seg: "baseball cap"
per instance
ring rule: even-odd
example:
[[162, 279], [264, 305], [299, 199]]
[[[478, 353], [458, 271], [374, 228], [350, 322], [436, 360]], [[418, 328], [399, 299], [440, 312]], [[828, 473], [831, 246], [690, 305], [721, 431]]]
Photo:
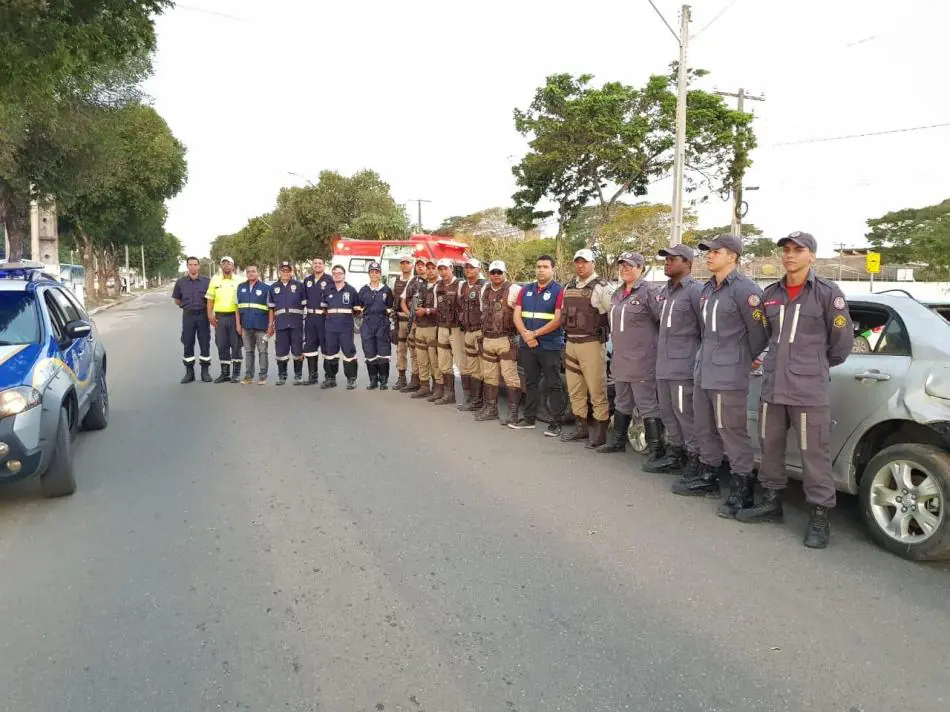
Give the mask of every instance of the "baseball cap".
[[437, 267], [447, 267], [452, 268], [453, 264], [451, 260], [447, 258], [442, 258], [436, 263]]
[[415, 263], [417, 264], [419, 263], [426, 264], [427, 260], [426, 258], [422, 256], [418, 256], [417, 258], [416, 256]]
[[433, 258], [427, 258], [424, 260], [426, 265], [432, 264], [433, 265], [437, 266], [437, 261]]
[[235, 264], [234, 259], [231, 257], [226, 255], [221, 258], [219, 262], [220, 263], [228, 262], [232, 264], [233, 265]]
[[722, 248], [726, 248], [737, 254], [741, 255], [743, 248], [741, 239], [729, 233], [725, 233], [703, 241], [698, 244], [699, 249], [704, 251]]
[[618, 256], [617, 263], [625, 262], [632, 265], [643, 267], [644, 265], [644, 258], [642, 254], [630, 251], [625, 251]]
[[465, 265], [477, 268], [481, 268], [481, 262], [477, 258], [471, 257], [465, 261]]
[[682, 243], [677, 245], [660, 249], [658, 253], [661, 257], [674, 256], [678, 256], [688, 261], [693, 262], [695, 257], [695, 254], [692, 248]]
[[407, 256], [404, 256], [400, 258], [399, 262], [402, 263], [411, 263], [412, 261], [411, 257]]
[[813, 253], [817, 253], [817, 242], [813, 235], [799, 231], [795, 231], [784, 237], [779, 239], [777, 243], [778, 247], [782, 247], [786, 242], [792, 242], [800, 246], [808, 249]]
[[374, 270], [382, 272], [381, 271], [381, 266], [379, 262], [375, 261], [369, 263], [368, 267], [368, 271], [372, 271]]
[[489, 272], [498, 271], [505, 273], [507, 270], [505, 262], [498, 260], [494, 260], [489, 265]]
[[576, 251], [574, 255], [573, 260], [582, 259], [588, 262], [594, 262], [594, 255], [592, 250], [585, 248], [583, 248]]
[[282, 261], [279, 265], [279, 269], [293, 269], [293, 264], [289, 261]]

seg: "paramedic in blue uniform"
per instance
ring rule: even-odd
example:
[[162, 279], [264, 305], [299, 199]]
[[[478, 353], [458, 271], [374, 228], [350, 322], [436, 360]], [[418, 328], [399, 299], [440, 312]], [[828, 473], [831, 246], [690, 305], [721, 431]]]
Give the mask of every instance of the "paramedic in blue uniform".
[[321, 258], [314, 258], [311, 263], [312, 274], [306, 277], [303, 282], [307, 301], [306, 314], [304, 324], [304, 338], [303, 353], [308, 365], [308, 378], [303, 385], [315, 385], [318, 381], [318, 364], [320, 349], [324, 341], [325, 321], [325, 310], [320, 306], [323, 301], [325, 291], [329, 288], [332, 281], [329, 275], [325, 271], [325, 261]]
[[325, 293], [321, 307], [326, 310], [325, 333], [326, 339], [323, 349], [325, 374], [326, 378], [321, 388], [325, 389], [336, 387], [336, 377], [342, 359], [344, 376], [347, 380], [347, 390], [355, 389], [357, 373], [357, 360], [354, 336], [354, 312], [360, 312], [359, 296], [356, 290], [344, 280], [346, 273], [343, 266], [337, 265], [331, 269], [332, 283]]
[[381, 281], [381, 264], [375, 261], [368, 266], [370, 284], [362, 287], [359, 292], [359, 305], [362, 310], [362, 322], [360, 328], [361, 343], [369, 379], [368, 390], [387, 390], [390, 367], [391, 346], [390, 335], [390, 316], [393, 312], [394, 295], [391, 289]]
[[195, 344], [196, 336], [199, 346], [201, 373], [201, 382], [212, 382], [209, 370], [211, 365], [210, 346], [211, 327], [206, 312], [206, 293], [211, 279], [200, 274], [200, 265], [198, 257], [187, 257], [186, 263], [188, 274], [176, 281], [173, 289], [172, 298], [182, 311], [181, 341], [184, 348], [183, 360], [186, 372], [180, 383], [195, 382]]
[[302, 337], [304, 312], [307, 302], [303, 283], [293, 279], [293, 266], [289, 261], [279, 263], [279, 281], [272, 286], [269, 305], [276, 332], [276, 345], [275, 350], [278, 369], [277, 386], [283, 385], [287, 379], [287, 362], [292, 356], [294, 360], [294, 385], [300, 384], [302, 378], [303, 362]]
[[253, 384], [256, 355], [258, 362], [258, 385], [266, 385], [268, 371], [268, 337], [273, 335], [273, 324], [269, 309], [270, 287], [259, 280], [259, 271], [257, 266], [249, 264], [246, 268], [247, 280], [238, 285], [238, 303], [236, 329], [243, 342], [245, 358], [245, 369], [244, 384]]

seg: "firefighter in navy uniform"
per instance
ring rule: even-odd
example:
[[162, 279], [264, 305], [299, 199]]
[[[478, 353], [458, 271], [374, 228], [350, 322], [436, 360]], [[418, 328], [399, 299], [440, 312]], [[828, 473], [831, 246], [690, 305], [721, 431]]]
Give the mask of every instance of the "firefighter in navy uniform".
[[347, 390], [354, 390], [358, 369], [354, 333], [354, 313], [360, 311], [358, 292], [345, 281], [346, 270], [342, 265], [335, 265], [331, 271], [333, 282], [325, 292], [321, 307], [326, 310], [325, 333], [326, 339], [323, 351], [324, 357], [325, 380], [320, 388], [324, 389], [337, 387], [336, 379], [342, 359], [344, 376], [347, 380]]
[[409, 283], [412, 279], [412, 258], [404, 255], [400, 260], [401, 275], [395, 278], [392, 289], [394, 298], [395, 326], [392, 342], [396, 345], [397, 379], [393, 386], [394, 390], [399, 391], [407, 386], [406, 373], [408, 362], [407, 358], [410, 350], [409, 343], [409, 323], [408, 312], [403, 312], [402, 305], [402, 299]]
[[326, 273], [324, 260], [320, 258], [313, 258], [312, 263], [312, 274], [306, 277], [303, 281], [307, 304], [304, 322], [304, 335], [303, 354], [306, 359], [308, 367], [308, 378], [302, 385], [314, 385], [318, 383], [319, 353], [324, 341], [325, 323], [325, 311], [321, 306], [324, 294], [332, 282], [330, 276]]
[[307, 301], [303, 283], [293, 279], [293, 267], [289, 261], [279, 263], [279, 281], [272, 286], [268, 305], [271, 310], [272, 321], [276, 331], [276, 345], [275, 349], [278, 372], [277, 386], [284, 385], [287, 378], [287, 362], [292, 356], [294, 360], [294, 381], [295, 385], [301, 382], [303, 367], [303, 317]]
[[188, 274], [176, 281], [173, 289], [172, 298], [182, 311], [181, 341], [184, 347], [183, 362], [186, 370], [185, 375], [181, 380], [182, 384], [195, 382], [195, 341], [197, 336], [200, 352], [201, 382], [212, 382], [209, 371], [211, 363], [210, 348], [210, 337], [211, 329], [206, 310], [206, 294], [211, 279], [200, 274], [200, 264], [197, 257], [188, 257], [186, 261]]
[[362, 287], [358, 294], [360, 307], [362, 311], [362, 322], [360, 328], [361, 343], [369, 379], [367, 390], [387, 390], [390, 367], [391, 344], [389, 318], [393, 311], [394, 296], [392, 290], [381, 281], [381, 263], [373, 261], [369, 265], [370, 284]]
[[836, 504], [836, 489], [832, 469], [830, 442], [830, 368], [843, 363], [852, 351], [853, 327], [844, 294], [835, 283], [817, 276], [812, 268], [818, 242], [808, 233], [794, 232], [778, 241], [786, 274], [783, 279], [764, 288], [762, 303], [770, 338], [764, 362], [759, 421], [762, 455], [759, 479], [763, 489], [763, 499], [753, 507], [740, 510], [735, 518], [744, 522], [779, 521], [783, 519], [783, 495], [787, 480], [785, 457], [789, 427], [795, 432], [804, 469], [803, 486], [810, 513], [804, 543], [809, 548], [826, 548], [830, 537], [830, 526], [826, 512]]

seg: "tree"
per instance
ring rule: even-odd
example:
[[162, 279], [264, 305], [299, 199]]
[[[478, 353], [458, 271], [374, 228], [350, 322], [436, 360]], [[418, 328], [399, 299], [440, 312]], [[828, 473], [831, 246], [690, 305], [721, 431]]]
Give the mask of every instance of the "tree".
[[[432, 233], [438, 236], [451, 237], [461, 233], [488, 236], [503, 239], [524, 239], [529, 237], [523, 229], [510, 223], [508, 217], [506, 209], [502, 207], [493, 207], [466, 216], [453, 216], [445, 219], [437, 230]], [[531, 231], [530, 239], [537, 238], [537, 231]]]
[[882, 254], [884, 260], [894, 263], [922, 262], [928, 267], [920, 272], [925, 276], [946, 279], [950, 276], [950, 198], [938, 204], [919, 208], [909, 208], [891, 212], [880, 217], [867, 220], [869, 231], [865, 236], [869, 243]]
[[[763, 231], [750, 223], [741, 223], [741, 233], [743, 240], [743, 255], [760, 258], [773, 256], [778, 248], [774, 240], [763, 237]], [[682, 237], [686, 243], [694, 246], [704, 239], [708, 239], [720, 234], [731, 233], [731, 225], [711, 228], [701, 229], [691, 229]]]
[[[676, 96], [674, 75], [652, 76], [644, 87], [638, 88], [611, 81], [598, 88], [591, 85], [592, 75], [550, 75], [527, 110], [514, 110], [516, 130], [529, 139], [529, 151], [513, 171], [518, 187], [508, 214], [510, 221], [526, 228], [555, 213], [537, 208], [544, 198], [555, 202], [561, 228], [592, 202], [597, 206], [600, 225], [608, 223], [615, 208], [625, 195], [644, 196], [650, 183], [669, 176], [673, 162]], [[748, 156], [756, 141], [749, 127], [752, 115], [730, 109], [718, 95], [694, 89], [688, 94], [686, 150], [686, 187], [691, 192], [705, 186], [710, 190], [727, 190], [743, 175], [750, 163]], [[690, 78], [700, 77], [706, 72], [690, 70]]]

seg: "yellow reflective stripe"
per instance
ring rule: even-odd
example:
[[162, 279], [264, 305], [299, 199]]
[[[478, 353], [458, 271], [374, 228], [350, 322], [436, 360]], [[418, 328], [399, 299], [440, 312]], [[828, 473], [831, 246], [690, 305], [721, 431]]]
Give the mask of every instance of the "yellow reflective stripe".
[[524, 318], [531, 318], [543, 320], [550, 320], [554, 319], [555, 315], [554, 313], [548, 313], [526, 312], [522, 311], [521, 315], [523, 319]]
[[244, 303], [239, 303], [237, 308], [252, 308], [267, 311], [269, 307], [265, 304]]

